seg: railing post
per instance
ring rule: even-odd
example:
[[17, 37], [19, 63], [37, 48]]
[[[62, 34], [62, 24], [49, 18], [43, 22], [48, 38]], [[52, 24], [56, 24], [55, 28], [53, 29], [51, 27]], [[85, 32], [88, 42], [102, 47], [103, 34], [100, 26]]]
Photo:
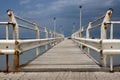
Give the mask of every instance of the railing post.
[[56, 40], [56, 32], [54, 32], [54, 44], [55, 46], [57, 41]]
[[7, 23], [6, 28], [6, 40], [10, 39], [9, 38], [9, 27]]
[[[54, 38], [54, 32], [50, 33], [52, 34], [52, 38]], [[54, 45], [54, 39], [51, 44], [53, 47]]]
[[111, 53], [110, 58], [110, 70], [112, 73], [113, 69], [113, 57]]
[[59, 39], [57, 39], [59, 36], [59, 35], [60, 34], [56, 33], [56, 40], [57, 40], [56, 43], [57, 45], [59, 43]]
[[[82, 30], [83, 32], [83, 27], [82, 27], [79, 34], [79, 37], [82, 38], [82, 32], [83, 34]], [[81, 43], [80, 46], [81, 50], [83, 50], [83, 47]]]
[[[10, 20], [13, 24], [13, 39], [15, 40], [16, 43], [17, 41], [19, 38], [19, 28], [17, 22], [15, 18], [15, 16], [12, 11], [8, 10], [7, 13]], [[15, 47], [14, 60], [14, 70], [17, 70], [19, 67], [19, 51], [18, 53], [17, 48]], [[16, 47], [18, 45], [16, 44], [15, 42]]]
[[105, 16], [101, 26], [101, 39], [106, 39], [107, 37], [106, 30], [107, 32], [107, 25], [106, 23], [108, 20], [109, 22], [112, 15], [112, 11], [110, 10], [108, 10]]
[[[45, 29], [45, 34], [47, 40], [48, 38], [48, 32], [46, 28]], [[45, 45], [45, 50], [49, 49], [48, 48], [48, 44]]]
[[[108, 56], [110, 56], [110, 70], [112, 73], [113, 69], [113, 58], [112, 54]], [[113, 24], [111, 24], [110, 27], [110, 39], [113, 39]]]
[[50, 31], [50, 38], [53, 38], [52, 31]]
[[102, 50], [100, 55], [101, 57], [101, 65], [102, 67], [106, 67], [106, 55], [102, 53]]
[[[108, 10], [105, 16], [101, 26], [101, 39], [106, 39], [107, 37], [107, 25], [106, 23], [108, 20], [109, 22], [112, 15], [112, 11], [110, 10]], [[101, 60], [102, 66], [106, 67], [106, 55], [103, 54], [101, 50]]]
[[19, 67], [19, 52], [17, 50], [14, 55], [14, 70], [16, 71]]
[[[7, 53], [6, 58], [6, 70], [8, 73], [9, 69], [9, 55]], [[9, 38], [9, 27], [7, 23], [6, 28], [6, 40], [10, 39]]]
[[[36, 39], [40, 39], [40, 32], [37, 24], [35, 23], [34, 22], [34, 27], [36, 31]], [[36, 50], [36, 55], [39, 55], [40, 53], [40, 47], [37, 47]]]
[[[110, 56], [110, 70], [112, 73], [113, 69], [113, 59], [112, 54], [108, 56]], [[110, 39], [113, 39], [113, 24], [111, 22], [110, 27]]]
[[[52, 39], [53, 38], [52, 33], [52, 31], [50, 31], [49, 35], [50, 33], [50, 38]], [[50, 47], [52, 47], [52, 40], [50, 43]]]
[[[91, 28], [91, 24], [92, 24], [90, 21], [86, 31], [86, 38], [89, 39], [90, 34], [90, 30], [89, 29]], [[87, 50], [88, 55], [90, 55], [90, 49], [88, 47]]]
[[110, 27], [110, 39], [113, 39], [113, 24], [111, 22]]
[[15, 16], [12, 11], [8, 10], [7, 13], [10, 20], [13, 24], [13, 39], [18, 40], [19, 38], [19, 28], [17, 22], [15, 18]]
[[9, 55], [7, 53], [6, 58], [6, 70], [8, 73], [9, 69]]
[[86, 31], [86, 38], [89, 39], [89, 34], [90, 36], [89, 32], [90, 34], [89, 30], [90, 31], [89, 29], [91, 28], [91, 23], [90, 21]]
[[80, 29], [79, 36], [81, 39], [82, 37], [82, 31]]

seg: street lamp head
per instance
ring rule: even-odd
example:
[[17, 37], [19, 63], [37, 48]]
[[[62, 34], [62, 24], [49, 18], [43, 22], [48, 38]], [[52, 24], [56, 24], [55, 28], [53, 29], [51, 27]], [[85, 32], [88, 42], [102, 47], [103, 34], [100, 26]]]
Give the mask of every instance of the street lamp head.
[[73, 25], [75, 25], [75, 22], [73, 22]]
[[80, 5], [79, 8], [82, 8], [82, 5]]
[[54, 21], [56, 18], [57, 17], [54, 17]]
[[59, 26], [62, 27], [62, 25]]

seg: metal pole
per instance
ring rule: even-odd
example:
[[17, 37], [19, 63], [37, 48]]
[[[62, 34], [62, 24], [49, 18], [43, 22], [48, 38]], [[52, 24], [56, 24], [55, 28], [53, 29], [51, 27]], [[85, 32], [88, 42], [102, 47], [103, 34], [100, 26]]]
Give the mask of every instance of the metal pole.
[[73, 28], [72, 33], [74, 33], [75, 29], [75, 22], [73, 22]]
[[[45, 27], [45, 31], [46, 39], [48, 39], [48, 32], [46, 28]], [[45, 45], [45, 50], [49, 49], [48, 48], [48, 44]]]
[[112, 11], [110, 10], [109, 9], [106, 13], [106, 14], [102, 23], [101, 28], [101, 39], [106, 39], [107, 37], [107, 33], [106, 35], [107, 31], [107, 26], [106, 22], [109, 21], [110, 21], [112, 15]]
[[111, 53], [110, 58], [110, 70], [112, 73], [113, 69], [113, 57]]
[[56, 31], [56, 18], [54, 16], [54, 38], [56, 37], [56, 33], [55, 35]]
[[[86, 38], [89, 39], [90, 35], [90, 30], [88, 29], [90, 29], [92, 25], [91, 26], [91, 22], [90, 21], [86, 31]], [[89, 56], [90, 54], [90, 50], [87, 46], [87, 52]]]
[[[80, 31], [79, 36], [81, 39], [82, 35], [82, 5], [79, 6], [80, 10]], [[81, 51], [82, 49], [82, 45], [80, 45]]]
[[[106, 39], [107, 37], [107, 26], [106, 22], [109, 21], [110, 21], [112, 15], [112, 11], [110, 10], [108, 10], [105, 15], [104, 19], [101, 26], [101, 39]], [[102, 66], [106, 67], [106, 55], [104, 55], [101, 51], [102, 56], [101, 54], [101, 60]]]
[[14, 70], [16, 71], [19, 67], [19, 53], [16, 51], [14, 55]]
[[[9, 55], [7, 53], [6, 58], [6, 70], [8, 73], [9, 67]], [[9, 38], [9, 34], [8, 29], [9, 31], [8, 25], [7, 23], [6, 28], [6, 40], [10, 39]]]
[[64, 35], [64, 31], [62, 26], [62, 35]]
[[9, 69], [9, 55], [7, 53], [6, 58], [6, 70], [8, 73]]
[[9, 38], [9, 32], [8, 23], [6, 26], [6, 40], [10, 39]]
[[[9, 10], [8, 9], [7, 13], [10, 20], [13, 24], [12, 23], [13, 27], [13, 38], [16, 42], [19, 38], [19, 28], [14, 14], [13, 11]], [[19, 53], [16, 48], [15, 46], [16, 53], [15, 51], [14, 56], [14, 70], [16, 71], [19, 67]], [[17, 45], [16, 43], [15, 45]]]
[[[53, 38], [52, 33], [52, 31], [50, 31], [50, 38]], [[50, 47], [52, 47], [52, 40], [50, 43]]]
[[82, 5], [79, 6], [80, 10], [80, 31], [82, 28]]
[[90, 29], [92, 25], [91, 26], [91, 22], [90, 21], [86, 31], [86, 38], [89, 39], [90, 35], [90, 30], [88, 29]]
[[[37, 24], [35, 22], [34, 25], [36, 32], [36, 39], [40, 39], [40, 32]], [[36, 55], [39, 55], [40, 53], [40, 47], [37, 47], [36, 50]]]
[[62, 34], [62, 25], [60, 25], [60, 34]]
[[111, 24], [110, 27], [110, 39], [113, 39], [113, 24]]
[[[62, 25], [60, 25], [60, 32], [59, 37], [63, 37], [61, 36], [62, 34]], [[60, 41], [61, 43], [61, 40]]]
[[79, 6], [80, 10], [80, 30], [79, 37], [82, 37], [82, 31], [81, 33], [82, 29], [82, 5]]

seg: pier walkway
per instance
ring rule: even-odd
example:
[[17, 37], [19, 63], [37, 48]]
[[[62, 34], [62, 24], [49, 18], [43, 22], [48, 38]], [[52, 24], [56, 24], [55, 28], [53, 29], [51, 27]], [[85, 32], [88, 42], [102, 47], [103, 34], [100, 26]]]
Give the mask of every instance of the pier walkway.
[[66, 39], [66, 40], [63, 41], [51, 49], [47, 51], [47, 52], [42, 55], [38, 57], [34, 60], [32, 61], [24, 67], [21, 68], [22, 71], [48, 71], [46, 72], [53, 71], [87, 71], [100, 70], [101, 68], [93, 61], [85, 54], [81, 51], [79, 47], [71, 40]]
[[71, 40], [66, 39], [57, 45], [52, 48], [42, 55], [38, 57], [25, 66], [21, 68], [22, 69], [20, 70], [24, 72], [12, 72], [6, 74], [1, 72], [0, 75], [0, 80], [119, 80], [120, 78], [120, 73], [118, 72], [111, 73], [109, 72], [101, 71], [102, 69], [93, 61], [77, 47], [77, 45]]

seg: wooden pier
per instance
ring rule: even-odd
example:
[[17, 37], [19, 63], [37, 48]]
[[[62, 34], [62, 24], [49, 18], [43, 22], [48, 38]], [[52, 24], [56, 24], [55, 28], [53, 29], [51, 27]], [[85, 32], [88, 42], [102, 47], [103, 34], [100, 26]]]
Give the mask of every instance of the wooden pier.
[[34, 60], [32, 61], [24, 67], [21, 68], [21, 71], [48, 71], [46, 72], [53, 71], [96, 71], [101, 70], [101, 66], [100, 68], [95, 62], [90, 59], [92, 58], [89, 58], [86, 54], [82, 52], [78, 46], [71, 40], [65, 39], [67, 40], [65, 40], [48, 51], [42, 55], [38, 57]]
[[120, 78], [120, 73], [118, 72], [116, 72], [112, 73], [103, 71], [101, 67], [100, 67], [93, 61], [84, 53], [80, 50], [72, 40], [67, 40], [69, 39], [65, 40], [48, 51], [42, 55], [38, 57], [34, 60], [32, 61], [28, 64], [20, 69], [21, 72], [17, 72], [3, 73], [1, 71], [0, 76], [0, 80], [119, 80]]

